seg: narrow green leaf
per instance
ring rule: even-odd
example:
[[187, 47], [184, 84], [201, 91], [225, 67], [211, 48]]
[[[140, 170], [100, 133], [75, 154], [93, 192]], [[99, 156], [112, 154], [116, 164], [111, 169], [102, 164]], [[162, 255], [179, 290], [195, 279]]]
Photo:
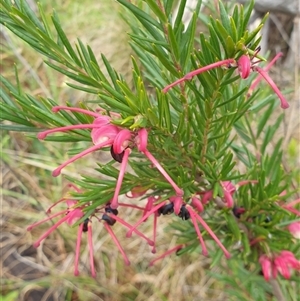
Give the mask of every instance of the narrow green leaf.
[[248, 45], [251, 41], [252, 43], [252, 41], [262, 28], [263, 26], [263, 24], [260, 25], [253, 30], [247, 37], [245, 35], [245, 44]]
[[102, 54], [101, 53], [101, 57], [103, 61], [107, 71], [116, 90], [120, 92], [120, 90], [119, 86], [117, 82], [119, 79], [116, 72], [111, 66], [109, 62], [106, 57]]
[[64, 68], [60, 67], [55, 64], [48, 62], [50, 61], [45, 61], [46, 64], [55, 70], [63, 74], [64, 74], [70, 78], [75, 80], [76, 81], [85, 85], [91, 86], [97, 88], [101, 88], [101, 84], [92, 78], [83, 74], [76, 74], [66, 70]]
[[222, 24], [226, 30], [230, 35], [232, 34], [231, 29], [229, 17], [224, 5], [222, 1], [219, 1], [219, 5], [220, 13]]
[[182, 19], [187, 0], [181, 0], [179, 3], [179, 5], [176, 17], [174, 24], [174, 29], [176, 35], [177, 33], [177, 32], [180, 27], [180, 23], [182, 23]]
[[153, 44], [152, 46], [154, 50], [155, 53], [160, 60], [160, 61], [167, 69], [169, 71], [175, 76], [178, 76], [178, 73], [172, 62], [169, 61], [167, 56], [166, 55], [165, 51], [160, 47], [157, 46]]
[[24, 12], [36, 27], [40, 29], [41, 31], [45, 31], [45, 30], [42, 24], [34, 12], [28, 4], [26, 0], [21, 0], [21, 4], [22, 12]]
[[96, 94], [96, 96], [99, 92], [100, 91], [95, 89], [84, 87], [85, 86], [80, 86], [70, 83], [66, 82], [66, 84], [72, 88], [77, 90], [82, 91], [93, 94]]
[[146, 22], [151, 24], [161, 30], [161, 25], [148, 14], [134, 5], [129, 2], [130, 1], [124, 0], [116, 0], [119, 2], [124, 6], [128, 8], [140, 21], [143, 20], [147, 21]]
[[176, 60], [178, 61], [180, 56], [179, 51], [178, 44], [173, 31], [171, 24], [169, 24], [167, 25], [168, 31], [168, 35], [171, 48], [171, 52], [172, 51], [174, 55]]
[[241, 5], [239, 6], [240, 10], [238, 15], [239, 17], [239, 21], [236, 21], [236, 25], [237, 27], [239, 40], [243, 37], [245, 29], [244, 24], [244, 9], [243, 5]]
[[166, 22], [168, 21], [166, 16], [159, 6], [157, 5], [156, 1], [152, 0], [146, 0], [147, 3], [156, 16], [164, 23], [168, 23]]
[[50, 39], [54, 40], [54, 37], [53, 36], [48, 22], [44, 11], [40, 3], [38, 1], [37, 6], [38, 4], [39, 13], [41, 17], [44, 27], [45, 30]]
[[180, 47], [181, 48], [180, 53], [182, 53], [182, 55], [180, 55], [180, 60], [182, 68], [184, 69], [189, 61], [192, 50], [194, 46], [195, 35], [196, 27], [197, 16], [194, 12], [191, 20], [187, 29], [183, 34], [183, 36], [181, 40]]
[[169, 17], [173, 7], [174, 1], [175, 0], [167, 0], [164, 2], [165, 12], [167, 17]]
[[16, 28], [7, 24], [4, 24], [4, 26], [5, 26], [17, 36], [26, 42], [31, 46], [38, 52], [46, 56], [47, 57], [56, 61], [57, 59], [57, 57], [52, 53], [48, 51], [37, 41], [31, 37], [26, 32], [23, 28]]
[[240, 230], [236, 220], [232, 214], [231, 212], [230, 212], [225, 215], [226, 220], [226, 224], [232, 233], [234, 237], [237, 242], [241, 242], [241, 230]]
[[230, 35], [223, 26], [220, 22], [221, 21], [217, 20], [216, 21], [217, 34], [222, 45], [223, 46], [226, 53], [226, 56], [229, 57], [228, 52], [226, 41], [227, 41], [227, 37], [230, 36]]
[[40, 131], [40, 128], [36, 128], [36, 126], [35, 125], [29, 126], [20, 125], [16, 125], [0, 124], [0, 130], [12, 131], [23, 132], [33, 132], [35, 133]]
[[274, 105], [272, 102], [269, 106], [269, 107], [263, 114], [263, 116], [261, 116], [259, 122], [257, 126], [257, 129], [256, 138], [260, 138], [259, 137], [261, 133], [265, 127], [266, 124], [268, 120], [270, 120], [269, 118], [271, 115], [274, 109]]
[[231, 17], [229, 18], [230, 22], [231, 32], [231, 36], [234, 42], [237, 43], [239, 38], [238, 35], [238, 34], [235, 22], [233, 18]]
[[79, 59], [73, 49], [70, 43], [61, 26], [60, 23], [58, 16], [55, 11], [53, 11], [53, 15], [51, 17], [53, 23], [60, 38], [62, 42], [66, 48], [71, 57], [79, 67], [82, 67], [82, 65]]
[[115, 109], [122, 113], [124, 112], [130, 114], [130, 115], [134, 115], [134, 112], [126, 105], [122, 103], [121, 103], [114, 99], [102, 93], [99, 93], [99, 96], [101, 100], [102, 98], [104, 102], [114, 110]]
[[250, 0], [249, 4], [244, 14], [243, 22], [239, 25], [241, 25], [242, 31], [246, 31], [244, 30], [246, 29], [251, 16], [251, 14], [253, 10], [255, 2], [254, 0]]

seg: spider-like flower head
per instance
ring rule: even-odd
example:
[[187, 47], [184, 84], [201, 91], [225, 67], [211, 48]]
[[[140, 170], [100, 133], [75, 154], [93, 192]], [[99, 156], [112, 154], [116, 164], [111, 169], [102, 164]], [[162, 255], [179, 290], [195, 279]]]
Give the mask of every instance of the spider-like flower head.
[[52, 175], [55, 177], [60, 175], [62, 169], [66, 166], [84, 156], [101, 148], [112, 145], [116, 136], [120, 130], [116, 125], [110, 124], [110, 117], [94, 112], [79, 108], [70, 107], [62, 106], [56, 106], [51, 109], [54, 113], [58, 112], [61, 110], [76, 112], [88, 115], [94, 117], [93, 123], [89, 124], [79, 124], [61, 127], [55, 128], [41, 132], [36, 136], [40, 139], [44, 139], [50, 134], [58, 132], [64, 132], [72, 130], [83, 129], [91, 129], [91, 139], [94, 145], [71, 158], [66, 161], [53, 171]]
[[[67, 209], [61, 211], [49, 216], [46, 218], [27, 227], [27, 230], [30, 231], [34, 228], [38, 226], [59, 216], [65, 215], [47, 230], [33, 245], [33, 246], [37, 248], [40, 244], [42, 240], [43, 240], [47, 237], [63, 223], [65, 222], [70, 225], [72, 225], [77, 222], [80, 218], [82, 218], [84, 214], [82, 210], [83, 208], [82, 206], [80, 207], [77, 206], [77, 202], [78, 201], [67, 198], [62, 198], [48, 209], [46, 213], [49, 213], [51, 209], [59, 203], [63, 202], [64, 201], [67, 205]], [[79, 191], [76, 187], [76, 191], [78, 192]]]
[[[281, 104], [281, 108], [285, 109], [289, 107], [289, 105], [287, 101], [272, 79], [269, 75], [267, 71], [270, 67], [263, 69], [255, 65], [261, 61], [252, 62], [252, 60], [255, 56], [254, 55], [251, 59], [248, 55], [242, 55], [238, 60], [237, 64], [239, 73], [241, 77], [241, 78], [245, 79], [249, 77], [251, 69], [252, 70], [258, 72], [260, 76], [260, 79], [264, 77], [265, 80], [277, 95], [279, 97]], [[281, 56], [279, 55], [275, 57], [277, 59]], [[274, 62], [271, 63], [274, 64]], [[257, 84], [256, 82], [255, 85]]]

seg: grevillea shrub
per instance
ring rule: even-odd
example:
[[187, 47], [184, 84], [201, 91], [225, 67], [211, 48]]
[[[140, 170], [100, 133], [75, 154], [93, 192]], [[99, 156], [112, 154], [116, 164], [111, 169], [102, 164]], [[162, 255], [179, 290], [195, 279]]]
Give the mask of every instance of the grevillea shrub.
[[[238, 4], [228, 8], [220, 1], [218, 5], [219, 17], [211, 17], [206, 24], [198, 18], [201, 6], [200, 0], [186, 28], [181, 21], [186, 1], [180, 1], [177, 16], [173, 15], [173, 0], [117, 1], [128, 14], [130, 44], [135, 54], [127, 59], [132, 61], [132, 83], [127, 83], [120, 73], [116, 72], [102, 54], [104, 70], [100, 67], [92, 49], [80, 41], [74, 44], [69, 41], [56, 14], [46, 17], [41, 7], [36, 15], [25, 1], [2, 0], [1, 5], [1, 23], [43, 56], [47, 65], [71, 79], [70, 87], [86, 92], [95, 100], [93, 105], [85, 101], [73, 106], [67, 99], [50, 99], [43, 96], [36, 97], [22, 92], [22, 87], [14, 85], [2, 76], [1, 128], [9, 131], [38, 132], [36, 138], [42, 143], [46, 140], [57, 141], [59, 145], [65, 142], [85, 142], [85, 148], [76, 154], [71, 148], [66, 162], [58, 162], [52, 173], [52, 177], [64, 177], [64, 173], [75, 160], [83, 161], [93, 152], [107, 152], [110, 158], [109, 163], [95, 160], [94, 165], [99, 177], [87, 175], [83, 169], [78, 170], [78, 179], [69, 178], [71, 192], [49, 208], [65, 207], [43, 220], [29, 226], [28, 231], [46, 222], [54, 221], [48, 230], [33, 244], [35, 248], [64, 222], [70, 225], [78, 234], [75, 253], [74, 274], [78, 276], [82, 234], [87, 232], [91, 277], [97, 277], [97, 268], [94, 264], [92, 229], [100, 224], [110, 235], [127, 265], [132, 254], [126, 254], [113, 229], [125, 226], [128, 238], [135, 234], [149, 245], [149, 252], [156, 253], [149, 265], [155, 265], [161, 258], [195, 252], [211, 258], [211, 266], [220, 265], [224, 272], [214, 276], [231, 288], [230, 293], [237, 300], [264, 300], [296, 300], [295, 289], [299, 283], [300, 262], [299, 257], [299, 198], [293, 172], [283, 168], [282, 137], [276, 134], [286, 110], [292, 110], [293, 103], [268, 73], [282, 54], [278, 53], [270, 62], [260, 55], [260, 33], [267, 15], [254, 31], [248, 31], [247, 26], [254, 4], [251, 0], [246, 8]], [[163, 251], [155, 242], [161, 219], [172, 219], [170, 235], [177, 235], [178, 246]], [[138, 218], [134, 224], [127, 223], [124, 209], [128, 207], [136, 210]], [[144, 221], [153, 227], [153, 237], [147, 237], [138, 228]], [[206, 29], [206, 34], [196, 31], [200, 22]]]

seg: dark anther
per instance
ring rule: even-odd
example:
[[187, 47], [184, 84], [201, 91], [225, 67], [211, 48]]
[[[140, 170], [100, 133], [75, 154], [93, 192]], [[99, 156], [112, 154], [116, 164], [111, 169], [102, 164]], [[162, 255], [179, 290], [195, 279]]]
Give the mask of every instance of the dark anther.
[[253, 220], [257, 220], [257, 223], [262, 224], [262, 223], [266, 223], [266, 224], [271, 222], [272, 220], [271, 216], [263, 214], [258, 214], [258, 215], [253, 217]]
[[118, 210], [117, 209], [113, 209], [109, 206], [111, 205], [109, 203], [105, 208], [105, 212], [107, 213], [111, 213], [115, 215], [118, 215]]
[[265, 220], [266, 223], [272, 222], [270, 221], [272, 220], [270, 216], [267, 216]]
[[102, 217], [102, 221], [103, 219], [106, 223], [107, 222], [108, 225], [113, 226], [116, 222], [116, 220], [109, 216], [105, 213], [104, 213]]
[[232, 210], [232, 211], [236, 218], [240, 218], [241, 216], [245, 211], [246, 210], [242, 207], [240, 207], [234, 206]]
[[113, 147], [112, 145], [110, 151], [112, 158], [113, 156], [113, 159], [120, 163], [122, 162], [124, 154], [124, 150], [122, 153], [118, 154], [115, 153], [113, 149]]
[[180, 209], [180, 211], [178, 215], [178, 216], [182, 218], [182, 220], [188, 220], [190, 218], [190, 214], [188, 210], [187, 210], [185, 205], [182, 205]]
[[258, 46], [256, 49], [257, 52], [260, 52], [261, 50], [261, 46]]
[[168, 203], [170, 204], [165, 205], [158, 209], [159, 216], [160, 214], [165, 215], [169, 215], [173, 213], [174, 211], [174, 204], [172, 203]]
[[83, 227], [82, 230], [83, 232], [87, 232], [88, 230], [88, 224], [90, 220], [88, 219], [90, 218], [86, 218], [83, 223]]

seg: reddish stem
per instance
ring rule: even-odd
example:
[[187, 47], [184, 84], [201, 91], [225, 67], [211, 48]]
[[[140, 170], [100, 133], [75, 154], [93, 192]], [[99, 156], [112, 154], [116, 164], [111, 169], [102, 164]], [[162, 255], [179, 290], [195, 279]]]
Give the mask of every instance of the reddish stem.
[[131, 150], [132, 149], [128, 148], [124, 151], [124, 156], [123, 156], [119, 174], [115, 190], [114, 195], [110, 203], [110, 207], [115, 210], [118, 206], [118, 198], [123, 180], [125, 172], [125, 171], [128, 161], [129, 156], [131, 152]]
[[125, 252], [119, 242], [114, 233], [110, 227], [106, 222], [104, 222], [104, 226], [108, 232], [111, 236], [118, 248], [122, 255], [124, 259], [124, 261], [126, 265], [130, 265], [130, 262]]
[[[132, 228], [132, 226], [116, 215], [112, 214], [109, 214], [110, 218], [111, 217], [122, 224], [126, 227], [130, 229]], [[148, 242], [149, 245], [152, 246], [154, 245], [154, 242], [148, 238], [142, 233], [139, 230], [135, 229], [133, 231]]]
[[157, 261], [161, 259], [162, 259], [168, 255], [181, 249], [182, 249], [183, 245], [180, 245], [176, 246], [173, 248], [167, 251], [158, 257], [151, 261], [150, 260], [149, 266], [151, 266]]
[[68, 215], [65, 216], [60, 220], [52, 226], [32, 245], [36, 248], [39, 247], [41, 241], [51, 234], [55, 229], [59, 227], [62, 223], [66, 221], [69, 217]]
[[88, 223], [88, 241], [90, 257], [90, 260], [91, 274], [94, 279], [96, 276], [95, 268], [94, 263], [93, 247], [92, 236], [92, 226], [90, 220]]
[[58, 177], [56, 176], [60, 175], [62, 169], [71, 163], [84, 156], [101, 148], [110, 145], [113, 141], [113, 139], [109, 139], [109, 140], [103, 142], [99, 144], [93, 146], [78, 154], [68, 160], [55, 169], [52, 173], [53, 177]]
[[75, 277], [76, 276], [80, 275], [79, 274], [78, 266], [79, 264], [80, 248], [82, 236], [83, 228], [83, 223], [81, 223], [78, 228], [77, 239], [75, 253], [74, 273]]
[[195, 213], [196, 214], [193, 209], [189, 206], [186, 206], [187, 209], [190, 214], [193, 224], [199, 239], [202, 249], [202, 254], [205, 256], [209, 255], [204, 241], [201, 233], [199, 229], [197, 221], [195, 217]]
[[228, 60], [224, 60], [211, 64], [198, 69], [190, 72], [188, 73], [183, 77], [174, 82], [167, 86], [161, 91], [165, 94], [168, 90], [184, 81], [189, 80], [196, 75], [200, 74], [204, 72], [215, 68], [224, 65], [230, 65], [230, 64], [235, 62], [235, 60], [233, 59], [226, 59]]
[[92, 124], [75, 124], [77, 125], [72, 125], [68, 126], [55, 128], [51, 129], [38, 133], [37, 138], [41, 140], [46, 138], [49, 134], [59, 132], [63, 132], [71, 130], [82, 129], [99, 128], [100, 128], [104, 125]]
[[195, 214], [195, 216], [204, 228], [210, 235], [215, 241], [217, 243], [224, 253], [226, 257], [226, 258], [230, 258], [231, 256], [230, 254], [218, 238], [206, 223], [198, 214]]
[[27, 229], [29, 231], [30, 231], [35, 227], [47, 221], [52, 220], [52, 219], [65, 213], [69, 210], [68, 209], [64, 209], [66, 210], [61, 211], [50, 216], [40, 221], [28, 226]]
[[183, 195], [183, 192], [171, 178], [168, 174], [160, 164], [150, 152], [146, 149], [143, 152], [147, 157], [155, 166], [165, 178], [171, 185], [175, 191], [178, 197]]
[[70, 111], [77, 112], [92, 116], [96, 118], [102, 115], [99, 114], [88, 110], [87, 110], [79, 108], [64, 106], [54, 106], [52, 109], [52, 111], [56, 113], [57, 112], [61, 110], [66, 110]]
[[154, 207], [141, 218], [135, 225], [131, 227], [131, 229], [127, 232], [126, 237], [131, 237], [133, 230], [134, 232], [136, 228], [145, 220], [152, 214], [158, 212], [156, 211], [167, 203], [165, 202], [163, 202], [159, 204]]

